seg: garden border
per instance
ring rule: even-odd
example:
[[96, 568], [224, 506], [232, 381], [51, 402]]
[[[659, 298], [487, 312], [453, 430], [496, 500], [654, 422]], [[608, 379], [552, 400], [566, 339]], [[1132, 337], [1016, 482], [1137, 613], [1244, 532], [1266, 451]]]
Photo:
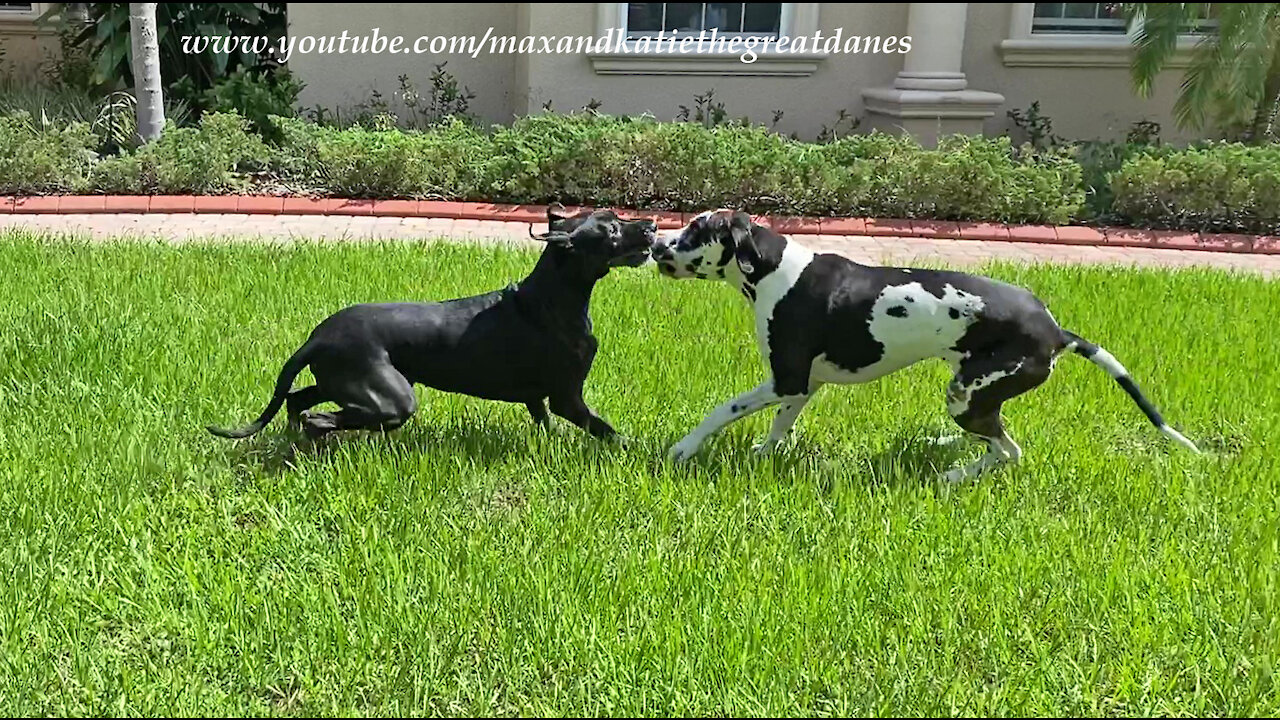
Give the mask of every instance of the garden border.
[[[71, 195], [65, 196], [0, 196], [0, 214], [206, 213], [274, 215], [342, 215], [484, 220], [538, 223], [546, 220], [546, 206], [472, 202], [390, 199], [385, 200], [241, 195], [215, 196], [152, 196]], [[757, 220], [785, 234], [884, 236], [1117, 247], [1132, 247], [1241, 253], [1280, 254], [1280, 236], [1142, 229], [1122, 227], [1060, 226], [901, 219], [757, 215]], [[694, 213], [625, 210], [626, 214], [654, 219], [663, 230], [681, 228]]]

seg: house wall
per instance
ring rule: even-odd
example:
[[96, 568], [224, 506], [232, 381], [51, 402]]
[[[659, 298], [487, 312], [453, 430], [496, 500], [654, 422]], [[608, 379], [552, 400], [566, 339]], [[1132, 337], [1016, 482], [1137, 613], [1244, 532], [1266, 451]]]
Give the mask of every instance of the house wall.
[[[447, 71], [477, 94], [470, 107], [480, 117], [491, 122], [509, 122], [512, 118], [517, 56], [481, 53], [475, 60], [467, 56], [380, 53], [360, 54], [296, 54], [289, 61], [289, 67], [306, 85], [299, 99], [304, 109], [318, 105], [330, 109], [350, 106], [368, 99], [375, 88], [389, 101], [399, 87], [398, 76], [408, 74], [420, 92], [427, 92], [431, 72], [440, 61], [448, 61]], [[515, 35], [518, 3], [290, 3], [287, 11], [290, 36], [336, 36], [344, 30], [353, 35], [369, 35], [375, 27], [384, 35], [405, 37], [408, 42], [420, 36], [483, 36], [491, 26], [497, 34]]]
[[12, 73], [21, 76], [34, 74], [41, 64], [57, 57], [60, 53], [60, 45], [56, 32], [49, 28], [35, 26], [34, 19], [47, 9], [47, 3], [33, 3], [33, 11], [28, 15], [19, 15], [6, 13], [0, 16], [0, 74]]
[[[580, 55], [481, 54], [477, 57], [385, 53], [360, 55], [295, 54], [289, 66], [306, 84], [300, 99], [302, 107], [342, 108], [367, 100], [374, 88], [392, 100], [401, 74], [409, 75], [423, 92], [435, 63], [447, 60], [449, 72], [476, 93], [471, 110], [486, 122], [509, 122], [514, 116], [539, 111], [547, 101], [556, 110], [569, 111], [598, 100], [604, 112], [623, 114], [649, 113], [661, 119], [675, 118], [682, 105], [692, 106], [696, 95], [712, 89], [731, 117], [768, 123], [776, 109], [784, 112], [778, 129], [812, 139], [844, 109], [856, 117], [864, 114], [861, 89], [890, 86], [902, 65], [902, 54], [830, 55], [808, 77], [599, 75], [588, 58]], [[969, 3], [962, 65], [971, 88], [999, 92], [1007, 98], [1004, 107], [984, 124], [986, 133], [999, 134], [1010, 129], [1006, 111], [1038, 101], [1059, 135], [1074, 139], [1122, 137], [1134, 122], [1147, 119], [1161, 123], [1165, 139], [1189, 139], [1192, 134], [1176, 131], [1171, 112], [1181, 78], [1182, 70], [1169, 70], [1157, 81], [1153, 96], [1142, 100], [1133, 95], [1128, 67], [1019, 67], [1006, 64], [999, 45], [1010, 37], [1015, 3]], [[503, 3], [409, 4], [290, 3], [288, 16], [291, 35], [369, 34], [376, 27], [384, 34], [415, 38], [420, 35], [484, 35], [489, 27], [498, 35], [592, 36], [598, 31], [596, 3]], [[818, 26], [825, 35], [841, 26], [847, 34], [891, 36], [907, 34], [908, 3], [821, 3]], [[28, 22], [0, 19], [0, 45], [5, 48], [6, 66], [27, 73], [58, 51], [57, 36]]]
[[[488, 122], [508, 122], [515, 115], [539, 112], [546, 103], [565, 112], [598, 100], [604, 112], [620, 114], [649, 113], [664, 120], [675, 117], [682, 105], [693, 106], [694, 96], [712, 89], [730, 117], [768, 123], [776, 109], [784, 113], [778, 129], [812, 139], [844, 109], [855, 117], [863, 114], [862, 88], [890, 86], [902, 65], [902, 54], [834, 54], [820, 61], [815, 72], [808, 77], [636, 75], [600, 75], [583, 55], [521, 55], [441, 56], [380, 54], [359, 56], [299, 55], [289, 64], [308, 85], [302, 96], [303, 105], [344, 106], [365, 99], [374, 86], [389, 97], [400, 73], [409, 73], [422, 89], [434, 63], [450, 59], [449, 70], [477, 93], [473, 111]], [[963, 64], [971, 88], [1003, 93], [1007, 104], [984, 125], [987, 133], [998, 134], [1010, 129], [1007, 111], [1039, 101], [1043, 112], [1053, 119], [1056, 133], [1069, 138], [1122, 137], [1135, 121], [1147, 119], [1161, 123], [1166, 139], [1187, 138], [1175, 130], [1171, 112], [1182, 72], [1165, 72], [1151, 98], [1139, 99], [1132, 92], [1128, 67], [1016, 67], [1005, 64], [999, 45], [1010, 36], [1014, 3], [969, 3]], [[418, 35], [482, 35], [491, 26], [497, 34], [545, 36], [592, 36], [598, 31], [596, 3], [420, 4], [297, 4], [289, 5], [292, 34], [368, 33], [374, 28], [412, 38]], [[825, 35], [842, 26], [847, 34], [891, 36], [907, 34], [908, 3], [821, 3], [818, 26]]]
[[[595, 99], [602, 102], [602, 112], [621, 114], [651, 113], [659, 119], [673, 119], [683, 105], [693, 107], [695, 96], [714, 88], [716, 100], [723, 102], [729, 118], [747, 117], [756, 122], [769, 122], [775, 109], [785, 111], [777, 129], [813, 139], [825, 125], [834, 124], [842, 108], [855, 116], [862, 114], [861, 88], [890, 83], [901, 66], [901, 54], [834, 54], [821, 61], [816, 71], [809, 77], [598, 75], [587, 57], [571, 55], [535, 55], [529, 57], [528, 98], [518, 111], [536, 111], [549, 99], [556, 110], [576, 109]], [[905, 34], [907, 5], [903, 3], [829, 3], [822, 6], [818, 24], [824, 35], [841, 26], [846, 34], [891, 36]], [[547, 34], [592, 35], [596, 32], [595, 5], [581, 6], [588, 12], [566, 13], [549, 4], [532, 4], [530, 30], [535, 35]]]
[[1133, 92], [1129, 67], [1125, 65], [1101, 68], [1083, 67], [1006, 67], [999, 50], [1000, 43], [1010, 36], [1013, 3], [969, 3], [963, 65], [970, 87], [998, 92], [1005, 96], [1006, 102], [1000, 113], [985, 123], [987, 134], [1001, 134], [1012, 126], [1005, 112], [1011, 109], [1024, 109], [1039, 100], [1041, 112], [1053, 120], [1054, 133], [1069, 139], [1122, 139], [1133, 123], [1140, 120], [1151, 120], [1161, 124], [1163, 139], [1190, 140], [1195, 134], [1177, 131], [1171, 110], [1178, 94], [1182, 70], [1168, 70], [1157, 80], [1151, 98], [1140, 98]]

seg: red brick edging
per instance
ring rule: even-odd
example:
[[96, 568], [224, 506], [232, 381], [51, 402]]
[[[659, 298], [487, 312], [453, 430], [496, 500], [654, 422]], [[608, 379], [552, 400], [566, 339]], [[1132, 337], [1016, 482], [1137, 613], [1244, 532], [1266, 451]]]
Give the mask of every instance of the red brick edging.
[[[0, 196], [0, 214], [143, 213], [221, 213], [287, 215], [346, 215], [488, 220], [537, 223], [546, 220], [546, 206], [422, 200], [380, 200], [263, 196], [44, 196], [18, 197]], [[1227, 233], [1208, 233], [1109, 227], [1020, 225], [923, 220], [829, 217], [801, 217], [765, 215], [756, 219], [786, 234], [885, 236], [1028, 242], [1034, 243], [1178, 249], [1242, 253], [1280, 254], [1280, 237]], [[663, 230], [682, 227], [694, 214], [674, 212], [627, 211], [628, 215], [653, 218]]]

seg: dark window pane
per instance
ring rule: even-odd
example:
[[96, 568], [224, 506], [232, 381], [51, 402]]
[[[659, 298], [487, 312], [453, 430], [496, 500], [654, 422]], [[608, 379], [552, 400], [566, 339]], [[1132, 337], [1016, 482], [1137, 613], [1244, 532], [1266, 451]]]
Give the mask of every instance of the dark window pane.
[[667, 3], [666, 8], [666, 21], [663, 29], [668, 31], [677, 30], [684, 32], [696, 32], [703, 29], [702, 24], [703, 3]]
[[628, 31], [651, 31], [656, 32], [662, 28], [662, 3], [628, 3], [628, 10], [627, 27]]
[[769, 33], [776, 34], [780, 31], [781, 3], [746, 3], [744, 26], [743, 31], [757, 33]]
[[1034, 17], [1057, 18], [1063, 17], [1063, 9], [1064, 3], [1035, 3], [1034, 12]]
[[1098, 17], [1099, 4], [1095, 3], [1064, 3], [1065, 8], [1062, 17], [1071, 18], [1094, 18]]
[[742, 20], [744, 3], [707, 3], [705, 30], [716, 28], [723, 32], [738, 32], [743, 26]]

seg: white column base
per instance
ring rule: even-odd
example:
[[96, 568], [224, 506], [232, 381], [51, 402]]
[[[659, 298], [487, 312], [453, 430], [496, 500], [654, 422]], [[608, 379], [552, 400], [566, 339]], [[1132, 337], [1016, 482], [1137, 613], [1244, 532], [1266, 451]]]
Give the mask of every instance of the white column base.
[[870, 88], [862, 91], [869, 127], [890, 132], [907, 132], [915, 136], [927, 147], [935, 147], [940, 136], [955, 134], [981, 134], [984, 119], [994, 116], [1006, 99], [1001, 94], [975, 90], [925, 90], [896, 88]]

